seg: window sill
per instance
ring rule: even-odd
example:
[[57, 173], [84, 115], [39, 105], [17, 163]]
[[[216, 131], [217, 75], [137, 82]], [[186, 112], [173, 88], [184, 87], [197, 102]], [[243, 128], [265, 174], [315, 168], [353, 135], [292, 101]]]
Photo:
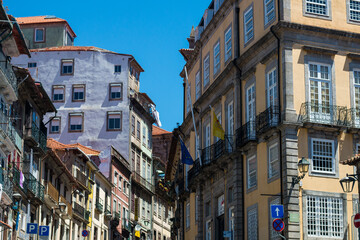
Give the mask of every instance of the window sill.
[[328, 21], [332, 21], [332, 18], [328, 15], [322, 15], [311, 13], [306, 13], [306, 11], [303, 15], [306, 17], [314, 18], [319, 19], [327, 20]]
[[333, 173], [327, 172], [318, 172], [310, 171], [309, 174], [309, 176], [317, 177], [330, 178], [338, 179], [339, 177], [337, 172]]
[[278, 174], [271, 177], [268, 177], [267, 182], [267, 183], [271, 183], [279, 179], [280, 179], [280, 174]]
[[119, 132], [123, 130], [121, 129], [108, 129], [105, 131], [112, 132]]
[[247, 189], [246, 192], [248, 194], [256, 190], [257, 190], [257, 185], [253, 187]]

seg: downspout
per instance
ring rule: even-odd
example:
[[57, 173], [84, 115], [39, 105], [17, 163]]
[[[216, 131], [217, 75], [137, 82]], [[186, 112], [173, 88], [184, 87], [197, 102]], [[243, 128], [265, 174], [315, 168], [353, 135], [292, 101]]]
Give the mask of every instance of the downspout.
[[[281, 90], [280, 83], [281, 79], [280, 74], [281, 58], [280, 60], [281, 48], [280, 50], [281, 44], [280, 39], [278, 35], [277, 36], [274, 30], [274, 24], [270, 29], [272, 33], [275, 37], [277, 40], [277, 51], [278, 59], [277, 57], [278, 72], [277, 76], [278, 84], [277, 83], [278, 91], [278, 108], [279, 125], [280, 125], [282, 121], [282, 117], [281, 110], [282, 112], [281, 105], [281, 99], [280, 94]], [[283, 164], [282, 143], [282, 133], [280, 129], [278, 130], [279, 136], [279, 148], [280, 168], [280, 190], [281, 204], [285, 203], [284, 202], [283, 197], [283, 185], [282, 181], [283, 177]], [[278, 15], [278, 22], [279, 24], [281, 20], [280, 7], [281, 7], [280, 0], [277, 1]]]

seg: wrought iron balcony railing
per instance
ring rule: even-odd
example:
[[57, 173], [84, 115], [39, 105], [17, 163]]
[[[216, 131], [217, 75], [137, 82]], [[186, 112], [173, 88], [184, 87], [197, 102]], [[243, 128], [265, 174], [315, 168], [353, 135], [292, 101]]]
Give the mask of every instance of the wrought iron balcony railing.
[[130, 221], [126, 218], [122, 218], [122, 228], [127, 230], [127, 231], [131, 232], [131, 226]]
[[248, 143], [248, 142], [257, 140], [256, 131], [256, 122], [254, 121], [249, 121], [238, 129], [236, 131], [236, 145], [237, 147], [241, 147]]
[[47, 145], [47, 130], [45, 126], [44, 126], [42, 122], [39, 128], [35, 122], [32, 122], [31, 129], [31, 136], [41, 149], [45, 152], [46, 152], [47, 148], [46, 143]]
[[24, 186], [25, 184], [28, 193], [29, 191], [37, 198], [41, 201], [43, 202], [44, 201], [44, 197], [45, 187], [30, 173], [26, 173], [25, 176]]
[[56, 203], [58, 203], [59, 197], [59, 193], [57, 189], [50, 183], [52, 182], [47, 182], [45, 183], [46, 189], [46, 194]]
[[73, 202], [73, 212], [79, 216], [85, 219], [85, 208], [83, 207], [79, 204], [75, 202]]
[[10, 199], [12, 199], [13, 193], [13, 184], [10, 179], [8, 173], [9, 172], [1, 168], [0, 169], [0, 182], [3, 186], [3, 192], [5, 192]]
[[96, 198], [96, 201], [95, 206], [98, 211], [103, 212], [103, 200], [99, 198]]
[[257, 134], [261, 134], [269, 130], [270, 128], [278, 126], [280, 119], [280, 114], [279, 107], [277, 106], [270, 106], [270, 107], [258, 115], [257, 114], [256, 121], [256, 130]]
[[120, 219], [121, 217], [121, 216], [120, 212], [114, 212], [114, 217]]
[[135, 181], [136, 182], [144, 187], [148, 190], [153, 193], [155, 192], [155, 188], [153, 184], [149, 182], [138, 173], [135, 171], [132, 172], [132, 177]]
[[12, 86], [13, 90], [17, 96], [17, 79], [13, 70], [12, 66], [10, 62], [10, 59], [6, 57], [4, 53], [1, 50], [0, 55], [0, 69], [5, 77], [7, 82]]
[[87, 183], [88, 179], [85, 174], [83, 174], [78, 168], [76, 171], [76, 178], [85, 188], [87, 187]]
[[300, 111], [300, 115], [299, 117], [302, 123], [312, 123], [329, 125], [338, 126], [348, 126], [348, 115], [346, 107], [333, 105], [320, 104], [312, 102], [306, 102], [302, 104]]
[[[201, 166], [200, 165], [199, 159], [197, 159], [196, 161], [195, 159], [193, 166], [188, 172], [188, 182], [191, 182], [195, 176], [196, 177], [199, 174]], [[182, 182], [180, 182], [179, 187], [179, 192], [185, 191], [184, 190], [184, 183]]]
[[227, 153], [229, 153], [233, 151], [233, 136], [230, 136], [226, 135], [224, 139], [225, 140], [219, 140], [214, 144], [210, 146], [203, 149], [202, 148], [201, 155], [201, 160], [203, 165], [207, 165], [214, 161], [223, 155]]
[[11, 121], [10, 122], [10, 117], [6, 115], [3, 111], [0, 111], [0, 128], [7, 137], [9, 137], [13, 144], [20, 150], [22, 149], [22, 139], [21, 137], [14, 127]]
[[360, 108], [352, 108], [348, 109], [348, 126], [354, 128], [360, 128]]

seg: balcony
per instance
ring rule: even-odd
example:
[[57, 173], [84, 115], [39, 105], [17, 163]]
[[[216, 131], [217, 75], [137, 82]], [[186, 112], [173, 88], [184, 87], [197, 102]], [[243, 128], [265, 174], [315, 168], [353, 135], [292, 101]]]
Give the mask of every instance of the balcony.
[[125, 218], [122, 218], [122, 222], [121, 226], [122, 224], [122, 229], [124, 229], [128, 231], [129, 232], [131, 232], [131, 225], [129, 220]]
[[[193, 166], [188, 172], [188, 182], [190, 182], [199, 174], [201, 167], [199, 160], [198, 158], [197, 161], [196, 159]], [[183, 192], [184, 191], [185, 191], [184, 183], [183, 181], [178, 185], [179, 187], [179, 193]]]
[[60, 195], [59, 202], [66, 204], [67, 208], [66, 206], [66, 216], [63, 216], [67, 219], [71, 219], [72, 215], [72, 207], [70, 202], [68, 202], [64, 196]]
[[15, 164], [16, 163], [11, 163], [15, 165], [13, 165], [11, 172], [12, 170], [13, 177], [12, 181], [14, 185], [16, 185], [19, 189], [23, 189], [21, 190], [25, 192], [27, 191], [26, 187], [26, 183], [25, 185], [24, 181], [20, 181], [20, 171], [16, 165]]
[[46, 145], [47, 143], [47, 130], [43, 123], [40, 124], [40, 127], [37, 126], [36, 123], [32, 122], [31, 127], [31, 131], [30, 133], [28, 128], [27, 137], [27, 139], [31, 141], [34, 145], [34, 146], [38, 147], [44, 151], [45, 153], [47, 149]]
[[277, 106], [270, 106], [270, 107], [258, 115], [257, 114], [256, 121], [256, 131], [258, 135], [265, 133], [265, 132], [274, 127], [278, 126], [280, 118], [280, 114], [279, 107]]
[[238, 147], [242, 147], [251, 141], [255, 141], [257, 140], [256, 131], [256, 122], [254, 121], [249, 121], [238, 129], [236, 131], [236, 146]]
[[106, 204], [105, 205], [105, 217], [109, 219], [110, 219], [112, 215], [111, 214], [111, 210], [110, 205]]
[[132, 174], [132, 179], [137, 183], [143, 187], [143, 188], [147, 190], [153, 194], [155, 192], [155, 188], [153, 184], [149, 182], [141, 176], [135, 171], [133, 171]]
[[12, 66], [10, 62], [10, 58], [6, 57], [4, 53], [1, 50], [0, 55], [0, 94], [2, 94], [5, 98], [6, 102], [11, 103], [17, 100], [17, 79], [13, 70]]
[[234, 150], [233, 141], [233, 136], [225, 135], [225, 136], [224, 140], [219, 140], [214, 144], [210, 146], [203, 149], [202, 148], [201, 155], [201, 160], [203, 165], [207, 165], [216, 160], [225, 154], [230, 153]]
[[114, 215], [115, 218], [120, 219], [121, 217], [121, 216], [120, 212], [115, 212]]
[[301, 105], [299, 120], [305, 124], [317, 124], [335, 126], [344, 127], [348, 125], [348, 112], [346, 107], [339, 106], [333, 105], [324, 105], [316, 103], [310, 102], [306, 102]]
[[[1, 197], [5, 200], [4, 203], [7, 204], [11, 204], [12, 200], [13, 192], [13, 184], [10, 179], [7, 171], [0, 168], [0, 184], [2, 184], [3, 193], [3, 197]], [[5, 195], [6, 193], [6, 197]]]
[[20, 151], [22, 148], [22, 139], [11, 123], [10, 118], [2, 111], [0, 111], [0, 147], [3, 148], [4, 152], [12, 152], [15, 145]]
[[49, 204], [53, 206], [56, 206], [58, 204], [59, 200], [59, 193], [57, 189], [50, 183], [52, 182], [45, 182], [45, 201]]
[[75, 214], [82, 219], [85, 220], [85, 208], [78, 204], [79, 203], [74, 202], [73, 205], [73, 213]]
[[96, 198], [96, 203], [95, 204], [96, 210], [100, 211], [98, 212], [103, 212], [103, 200], [99, 198]]
[[27, 194], [29, 195], [33, 202], [37, 202], [38, 204], [42, 204], [44, 201], [44, 196], [45, 188], [31, 173], [28, 173], [24, 174], [25, 178], [24, 183], [25, 187], [27, 190]]
[[85, 174], [83, 174], [78, 168], [76, 171], [76, 178], [81, 185], [86, 189], [87, 189], [87, 183], [88, 179]]

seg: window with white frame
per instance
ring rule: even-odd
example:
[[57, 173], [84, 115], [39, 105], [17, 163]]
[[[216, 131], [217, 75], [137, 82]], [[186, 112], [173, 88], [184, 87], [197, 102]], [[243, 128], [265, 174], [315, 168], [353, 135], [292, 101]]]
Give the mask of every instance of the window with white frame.
[[191, 84], [189, 83], [187, 90], [187, 106], [186, 110], [188, 114], [190, 112], [192, 103], [191, 102]]
[[141, 121], [137, 120], [137, 135], [136, 136], [139, 141], [140, 139], [140, 130], [141, 132], [140, 125], [141, 127], [140, 123], [140, 122]]
[[218, 41], [215, 45], [213, 49], [214, 65], [213, 74], [216, 75], [220, 70], [220, 41]]
[[312, 196], [306, 196], [306, 211], [307, 231], [307, 235], [311, 237], [328, 238], [342, 238], [344, 229], [343, 216], [344, 212], [343, 205], [343, 199], [339, 198], [328, 197]]
[[136, 136], [135, 135], [135, 117], [133, 114], [131, 119], [133, 120], [131, 120], [132, 130], [132, 135]]
[[157, 196], [154, 196], [154, 211], [153, 212], [154, 216], [157, 216]]
[[354, 86], [354, 106], [355, 112], [354, 110], [355, 123], [356, 125], [360, 125], [360, 88], [360, 69], [355, 69], [353, 70]]
[[51, 120], [50, 127], [50, 131], [48, 132], [53, 133], [60, 133], [61, 119], [58, 117], [54, 118]]
[[45, 42], [45, 28], [35, 28], [35, 38], [34, 36], [35, 42]]
[[143, 130], [142, 135], [142, 143], [145, 147], [147, 143], [146, 138], [147, 130], [145, 125], [143, 125], [143, 129], [141, 130]]
[[114, 72], [117, 73], [121, 73], [121, 65], [114, 65]]
[[74, 71], [74, 60], [72, 59], [64, 59], [62, 60], [61, 61], [61, 75], [73, 75]]
[[108, 112], [107, 115], [107, 122], [108, 122], [107, 126], [107, 130], [110, 131], [117, 131], [122, 129], [122, 123], [121, 125], [122, 119], [122, 112]]
[[278, 105], [277, 102], [277, 80], [277, 73], [276, 68], [275, 68], [271, 70], [266, 74], [267, 84], [267, 107], [270, 107]]
[[196, 100], [200, 97], [201, 93], [201, 81], [200, 76], [200, 72], [199, 70], [196, 74], [195, 79], [195, 89], [196, 87], [195, 91], [196, 95], [195, 96]]
[[62, 86], [58, 85], [57, 86], [53, 86], [52, 89], [52, 98], [53, 102], [62, 102], [66, 99], [64, 98], [65, 92], [65, 86], [61, 85]]
[[229, 136], [230, 140], [230, 142], [228, 138], [227, 150], [229, 151], [231, 151], [233, 150], [231, 137], [234, 135], [234, 114], [233, 105], [233, 101], [231, 101], [227, 106], [227, 135]]
[[209, 54], [205, 57], [204, 62], [204, 72], [203, 81], [203, 85], [204, 89], [209, 83], [210, 79], [210, 59]]
[[247, 220], [248, 238], [246, 239], [251, 240], [258, 240], [258, 215], [257, 208], [253, 208], [249, 210], [248, 209], [247, 216]]
[[252, 156], [248, 158], [247, 163], [247, 189], [252, 189], [250, 188], [256, 187], [257, 183], [257, 164], [256, 157], [254, 156]]
[[230, 27], [226, 30], [225, 35], [225, 41], [224, 45], [225, 43], [224, 49], [225, 47], [225, 62], [226, 62], [231, 58], [232, 54], [232, 28]]
[[268, 173], [268, 177], [269, 179], [274, 177], [278, 175], [280, 170], [279, 152], [278, 145], [276, 142], [275, 144], [271, 145], [268, 150], [268, 168], [269, 166]]
[[264, 11], [265, 17], [264, 15], [265, 22], [265, 26], [269, 23], [274, 19], [275, 19], [275, 1], [273, 0], [264, 0]]
[[83, 125], [84, 117], [83, 113], [70, 113], [69, 116], [69, 131], [72, 132], [79, 132], [83, 131]]
[[151, 183], [151, 176], [152, 178], [151, 173], [151, 165], [148, 161], [147, 164], [147, 179], [146, 180]]
[[146, 203], [144, 199], [141, 199], [142, 205], [142, 210], [141, 214], [142, 218], [145, 218], [146, 217], [145, 213], [146, 207]]
[[146, 178], [146, 161], [144, 157], [143, 156], [142, 167], [141, 175], [145, 180]]
[[[269, 215], [269, 219], [270, 227], [269, 225], [270, 233], [270, 239], [279, 239], [279, 233], [274, 230], [272, 225], [273, 223], [273, 218], [272, 220], [270, 213]], [[269, 213], [270, 211], [271, 205], [276, 205], [281, 204], [280, 198], [278, 197], [270, 201], [269, 209]]]
[[305, 6], [305, 11], [308, 15], [309, 14], [324, 16], [328, 16], [328, 0], [305, 0], [306, 8]]
[[313, 138], [314, 139], [311, 139], [312, 150], [311, 148], [312, 162], [312, 169], [314, 172], [325, 173], [335, 173], [335, 160], [334, 145], [334, 141], [332, 140], [318, 139]]
[[110, 100], [122, 100], [122, 83], [111, 83], [109, 87], [109, 92]]
[[246, 120], [249, 125], [248, 128], [248, 136], [251, 137], [255, 136], [256, 132], [256, 126], [255, 122], [256, 114], [256, 105], [255, 88], [255, 84], [253, 84], [247, 88], [246, 91]]
[[190, 226], [190, 203], [187, 203], [186, 206], [186, 228], [189, 228]]
[[356, 22], [360, 21], [360, 0], [350, 0], [349, 7], [349, 19], [352, 21], [358, 21]]
[[317, 113], [316, 115], [312, 114], [312, 117], [320, 118], [325, 120], [329, 118], [330, 111], [331, 97], [331, 78], [330, 67], [329, 65], [314, 63], [309, 63], [309, 75], [310, 87], [310, 91], [311, 113]]
[[85, 101], [85, 85], [73, 85], [72, 88], [72, 101], [78, 101], [76, 102], [81, 101]]
[[206, 221], [206, 231], [205, 240], [211, 240], [211, 235], [212, 229], [211, 224], [211, 220], [207, 220], [209, 221]]
[[253, 14], [253, 8], [251, 5], [248, 10], [244, 12], [244, 40], [245, 44], [250, 41], [253, 37], [254, 35], [254, 31]]

